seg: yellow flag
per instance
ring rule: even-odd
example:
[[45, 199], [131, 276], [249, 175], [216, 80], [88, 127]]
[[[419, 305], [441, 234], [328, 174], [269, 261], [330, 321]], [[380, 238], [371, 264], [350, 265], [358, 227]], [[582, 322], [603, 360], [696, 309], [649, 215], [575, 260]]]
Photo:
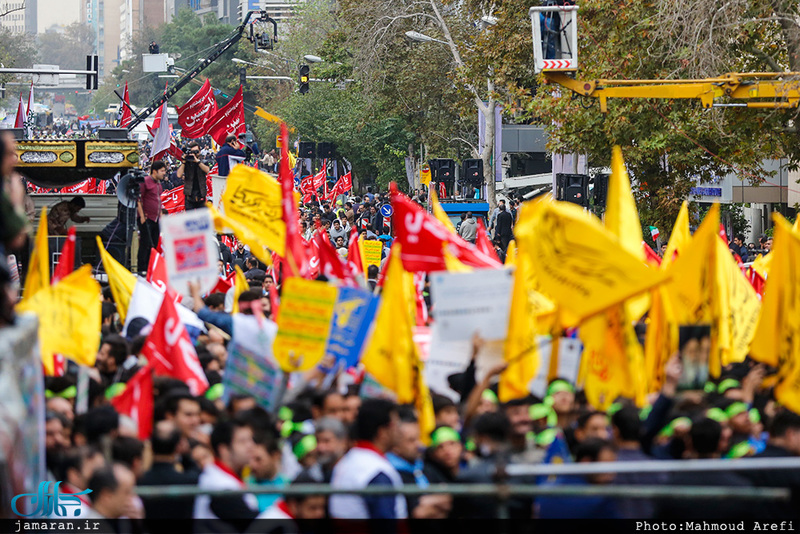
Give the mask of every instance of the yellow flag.
[[714, 260], [716, 280], [715, 295], [712, 301], [713, 323], [717, 325], [718, 334], [715, 339], [712, 335], [712, 356], [709, 371], [715, 373], [716, 366], [714, 353], [718, 352], [720, 365], [723, 366], [744, 361], [749, 352], [749, 348], [754, 336], [760, 312], [761, 306], [757, 293], [743, 274], [736, 261], [732, 256], [727, 245], [720, 239], [716, 239], [716, 254]]
[[442, 244], [443, 250], [443, 255], [447, 271], [452, 272], [472, 272], [473, 269], [459, 260], [449, 251], [448, 245], [446, 242]]
[[264, 241], [247, 227], [223, 215], [210, 204], [208, 205], [215, 227], [216, 233], [226, 233], [231, 232], [236, 236], [238, 240], [250, 247], [250, 252], [258, 259], [267, 265], [272, 265], [272, 257], [270, 249]]
[[770, 268], [774, 254], [769, 254], [765, 255], [759, 254], [752, 263], [751, 268], [766, 281], [769, 275]]
[[420, 430], [421, 441], [426, 446], [430, 446], [430, 435], [436, 427], [436, 423], [431, 394], [424, 378], [422, 363], [420, 362], [417, 369], [417, 393], [415, 403], [415, 407], [417, 411]]
[[598, 410], [605, 410], [620, 396], [634, 400], [639, 407], [645, 403], [646, 386], [642, 351], [632, 325], [626, 316], [623, 306], [616, 306], [604, 313], [591, 318], [582, 323], [579, 332], [584, 345], [583, 358], [585, 362], [584, 387], [588, 402]]
[[513, 239], [509, 241], [506, 251], [505, 265], [515, 265], [516, 261], [517, 252], [517, 248], [516, 241]]
[[[645, 256], [642, 244], [643, 240], [639, 215], [630, 185], [630, 180], [624, 164], [620, 147], [613, 146], [611, 167], [612, 173], [609, 179], [604, 225], [606, 229], [618, 239], [621, 247], [644, 262]], [[626, 302], [626, 312], [630, 319], [637, 320], [644, 315], [650, 305], [650, 296], [645, 293]]]
[[539, 201], [529, 215], [519, 221], [516, 226], [518, 246], [526, 251], [532, 262], [532, 266], [542, 288], [546, 288], [546, 295], [577, 319], [585, 318], [609, 308], [657, 285], [665, 279], [664, 275], [650, 268], [637, 256], [623, 248], [616, 237], [603, 227], [597, 218], [585, 212], [578, 206], [565, 202]]
[[509, 366], [501, 373], [498, 388], [498, 394], [500, 402], [506, 402], [527, 396], [530, 392], [528, 385], [535, 376], [539, 365], [538, 349], [536, 339], [536, 331], [535, 316], [528, 293], [527, 281], [530, 264], [529, 255], [520, 253], [516, 263], [506, 340], [504, 346], [504, 360]]
[[437, 220], [439, 220], [452, 234], [457, 234], [456, 230], [451, 221], [444, 210], [439, 203], [437, 195], [435, 191], [431, 190], [430, 193], [433, 213]]
[[232, 313], [239, 313], [239, 307], [238, 300], [241, 294], [249, 289], [249, 284], [239, 264], [234, 266], [235, 271], [234, 280], [234, 295]]
[[726, 246], [718, 237], [719, 219], [719, 205], [715, 204], [709, 211], [689, 244], [668, 269], [671, 279], [667, 287], [674, 320], [678, 325], [695, 324], [711, 324], [711, 349], [709, 357], [709, 373], [715, 377], [719, 376], [722, 366], [743, 360], [747, 354], [749, 344], [753, 337], [760, 307], [757, 295], [736, 264]]
[[365, 350], [361, 360], [366, 370], [376, 381], [396, 394], [398, 403], [406, 404], [415, 402], [416, 366], [418, 359], [418, 350], [413, 340], [413, 318], [409, 304], [409, 295], [400, 258], [400, 245], [396, 241], [392, 248], [384, 281], [382, 296], [371, 339]]
[[647, 330], [644, 349], [645, 370], [647, 381], [647, 389], [648, 393], [660, 391], [664, 380], [664, 371], [667, 361], [678, 349], [678, 325], [674, 319], [666, 286], [659, 286], [651, 291], [652, 302], [647, 321]]
[[136, 283], [136, 277], [121, 264], [114, 259], [103, 246], [100, 236], [96, 236], [96, 240], [101, 260], [108, 278], [108, 282], [121, 320], [124, 323], [129, 305]]
[[53, 355], [59, 353], [81, 365], [93, 366], [100, 341], [101, 321], [101, 287], [92, 276], [92, 269], [90, 265], [84, 265], [51, 287], [46, 287], [38, 292], [32, 297], [21, 302], [16, 308], [21, 312], [32, 312], [37, 314], [39, 321], [38, 333], [43, 364], [48, 374], [53, 374]]
[[50, 286], [49, 246], [48, 243], [48, 229], [47, 208], [43, 207], [40, 214], [39, 226], [36, 234], [33, 252], [32, 252], [23, 291], [23, 299], [29, 299], [39, 291]]
[[268, 174], [251, 167], [240, 165], [231, 170], [228, 176], [225, 191], [221, 197], [226, 217], [249, 230], [262, 246], [270, 249], [283, 257], [285, 253], [286, 228], [282, 217], [281, 198], [281, 187], [277, 180]]
[[[794, 232], [787, 221], [777, 213], [774, 215], [774, 245], [770, 255], [771, 267], [762, 302], [762, 309], [755, 334], [757, 341], [750, 348], [750, 354], [756, 360], [781, 369], [780, 375], [785, 381], [793, 374], [789, 372], [800, 364], [800, 273], [797, 269], [797, 265], [800, 260], [800, 236]], [[788, 386], [784, 386], [784, 392], [790, 391]]]
[[612, 172], [609, 178], [606, 207], [604, 218], [604, 226], [617, 237], [621, 246], [633, 255], [640, 258], [644, 261], [645, 257], [642, 244], [643, 239], [638, 211], [631, 189], [629, 177], [625, 167], [620, 147], [614, 146], [612, 152], [611, 168]]
[[688, 201], [683, 201], [671, 233], [665, 254], [662, 259], [661, 268], [666, 269], [673, 261], [673, 257], [675, 253], [679, 254], [684, 250], [691, 240], [691, 235], [689, 223]]

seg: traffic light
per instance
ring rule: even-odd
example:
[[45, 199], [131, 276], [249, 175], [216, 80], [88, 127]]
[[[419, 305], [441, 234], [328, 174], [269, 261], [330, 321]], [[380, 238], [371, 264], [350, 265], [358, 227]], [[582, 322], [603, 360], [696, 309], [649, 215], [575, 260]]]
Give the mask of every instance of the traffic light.
[[91, 71], [92, 74], [86, 74], [86, 90], [98, 90], [99, 59], [97, 55], [86, 55], [86, 71]]
[[246, 68], [242, 67], [239, 70], [240, 85], [244, 87], [247, 83], [247, 73]]
[[310, 69], [308, 65], [299, 65], [299, 88], [298, 90], [300, 94], [306, 94], [309, 90], [309, 77]]

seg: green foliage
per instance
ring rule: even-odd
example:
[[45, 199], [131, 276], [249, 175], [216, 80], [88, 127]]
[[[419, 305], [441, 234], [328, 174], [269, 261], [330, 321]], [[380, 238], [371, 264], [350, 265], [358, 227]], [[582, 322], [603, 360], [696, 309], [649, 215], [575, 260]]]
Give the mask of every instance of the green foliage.
[[[15, 34], [4, 28], [0, 28], [0, 63], [6, 67], [30, 68], [36, 59], [37, 55], [36, 45], [34, 40], [29, 34]], [[10, 107], [16, 102], [19, 97], [18, 93], [8, 87], [6, 94], [6, 105]], [[6, 83], [11, 81], [16, 77], [13, 75], [0, 75], [0, 83]]]

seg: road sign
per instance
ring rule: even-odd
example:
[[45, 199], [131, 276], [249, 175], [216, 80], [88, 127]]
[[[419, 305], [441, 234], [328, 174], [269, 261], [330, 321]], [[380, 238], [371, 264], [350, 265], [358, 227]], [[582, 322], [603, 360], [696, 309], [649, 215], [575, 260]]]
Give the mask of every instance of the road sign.
[[389, 204], [385, 204], [380, 207], [380, 210], [381, 214], [385, 217], [391, 217], [393, 213], [393, 209], [391, 205]]

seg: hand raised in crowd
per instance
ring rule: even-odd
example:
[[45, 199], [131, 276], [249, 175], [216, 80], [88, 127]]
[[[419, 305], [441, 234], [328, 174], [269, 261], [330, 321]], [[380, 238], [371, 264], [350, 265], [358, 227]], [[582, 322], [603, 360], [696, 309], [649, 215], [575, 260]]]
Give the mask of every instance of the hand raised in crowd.
[[760, 388], [766, 373], [766, 369], [764, 365], [760, 364], [753, 367], [748, 373], [742, 381], [742, 401], [752, 405], [756, 391]]
[[665, 367], [665, 376], [664, 383], [662, 387], [662, 394], [667, 397], [674, 397], [677, 391], [677, 387], [683, 371], [683, 368], [679, 353], [675, 353], [668, 361]]

